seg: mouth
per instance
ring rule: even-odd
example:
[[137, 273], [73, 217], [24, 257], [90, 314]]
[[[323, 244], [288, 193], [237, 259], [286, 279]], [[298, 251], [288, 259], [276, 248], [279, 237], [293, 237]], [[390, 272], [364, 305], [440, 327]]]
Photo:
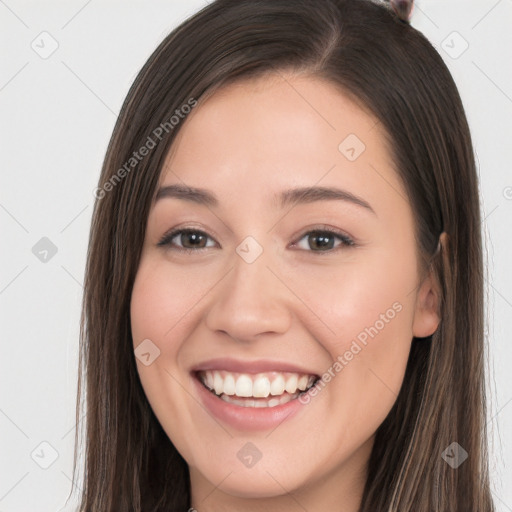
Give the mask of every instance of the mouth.
[[291, 372], [270, 371], [254, 374], [233, 372], [222, 370], [203, 370], [194, 372], [195, 378], [209, 391], [223, 401], [245, 408], [271, 408], [288, 403], [298, 398], [302, 394], [307, 392], [319, 379], [319, 375]]

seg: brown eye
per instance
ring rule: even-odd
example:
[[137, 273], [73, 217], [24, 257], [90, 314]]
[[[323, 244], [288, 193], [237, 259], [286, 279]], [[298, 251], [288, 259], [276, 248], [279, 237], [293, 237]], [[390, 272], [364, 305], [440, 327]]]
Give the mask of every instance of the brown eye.
[[167, 246], [178, 250], [191, 251], [212, 247], [212, 245], [206, 245], [210, 237], [205, 233], [201, 231], [190, 229], [181, 229], [179, 230], [175, 230], [167, 234], [158, 242], [157, 246]]
[[315, 232], [308, 235], [308, 242], [311, 248], [326, 249], [332, 249], [334, 246], [334, 236], [331, 234], [327, 234], [319, 232]]
[[198, 233], [194, 232], [185, 232], [179, 235], [182, 246], [186, 248], [201, 248], [205, 246], [206, 238], [203, 234]]
[[[332, 231], [323, 229], [324, 230], [314, 230], [304, 233], [297, 244], [299, 248], [310, 252], [314, 252], [318, 253], [323, 252], [333, 252], [341, 248], [355, 245], [352, 239], [342, 233]], [[336, 244], [336, 239], [338, 239], [341, 243]], [[305, 243], [300, 244], [305, 239]]]

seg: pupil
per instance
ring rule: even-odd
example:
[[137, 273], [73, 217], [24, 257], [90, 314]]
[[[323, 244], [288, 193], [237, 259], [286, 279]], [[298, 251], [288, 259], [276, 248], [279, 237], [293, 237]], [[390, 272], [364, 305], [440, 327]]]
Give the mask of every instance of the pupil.
[[310, 241], [315, 239], [315, 243], [312, 245], [315, 245], [320, 248], [332, 248], [333, 246], [334, 241], [332, 236], [327, 234], [311, 234], [310, 237]]
[[197, 247], [201, 245], [201, 238], [204, 238], [203, 235], [195, 233], [185, 233], [182, 237], [182, 245], [186, 247], [187, 243], [183, 243], [183, 237], [186, 237], [191, 243], [192, 247]]

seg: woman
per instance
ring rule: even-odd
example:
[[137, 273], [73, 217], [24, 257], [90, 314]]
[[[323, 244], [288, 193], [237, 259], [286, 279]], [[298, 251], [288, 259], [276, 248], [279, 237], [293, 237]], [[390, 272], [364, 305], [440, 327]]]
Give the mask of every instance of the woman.
[[178, 27], [161, 43], [140, 72], [128, 94], [112, 136], [100, 178], [90, 240], [84, 300], [81, 363], [86, 381], [87, 405], [86, 469], [80, 511], [230, 510], [447, 511], [493, 511], [487, 472], [483, 359], [483, 280], [478, 189], [471, 138], [458, 91], [443, 61], [425, 37], [408, 24], [411, 4], [390, 5], [368, 0], [217, 0]]

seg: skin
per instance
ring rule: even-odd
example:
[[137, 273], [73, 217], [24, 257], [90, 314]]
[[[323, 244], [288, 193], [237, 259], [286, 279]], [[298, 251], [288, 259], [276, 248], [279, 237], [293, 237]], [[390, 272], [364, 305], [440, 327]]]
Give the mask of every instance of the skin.
[[[430, 336], [438, 326], [438, 289], [431, 275], [422, 277], [415, 241], [413, 215], [376, 120], [329, 83], [306, 75], [278, 74], [228, 85], [200, 103], [185, 120], [162, 170], [159, 185], [181, 184], [208, 189], [218, 197], [219, 205], [214, 207], [168, 197], [154, 203], [148, 217], [146, 237], [131, 300], [131, 317], [134, 348], [148, 337], [162, 352], [149, 367], [137, 362], [141, 383], [157, 418], [190, 467], [192, 506], [199, 511], [313, 511], [340, 510], [354, 512], [359, 508], [375, 432], [392, 408], [402, 384], [412, 338]], [[255, 432], [241, 431], [220, 423], [201, 406], [189, 371], [194, 364], [222, 355], [243, 359], [271, 359], [305, 365], [320, 376], [349, 348], [353, 340], [397, 303], [401, 309], [297, 414], [271, 431]], [[373, 211], [347, 201], [327, 200], [280, 208], [271, 196], [288, 188], [314, 186], [339, 187], [369, 202]], [[156, 244], [173, 227], [192, 227], [208, 234], [201, 249], [191, 253], [179, 252], [181, 244], [190, 244], [190, 238], [177, 236], [166, 248]], [[335, 235], [328, 249], [319, 248], [307, 233], [327, 226], [350, 236], [356, 245], [345, 247]], [[355, 161], [349, 161], [337, 147], [350, 134], [356, 134], [367, 148]], [[236, 253], [236, 247], [249, 235], [263, 247], [263, 253], [250, 265]], [[236, 456], [246, 441], [255, 444], [263, 456], [255, 466], [247, 469]]]

